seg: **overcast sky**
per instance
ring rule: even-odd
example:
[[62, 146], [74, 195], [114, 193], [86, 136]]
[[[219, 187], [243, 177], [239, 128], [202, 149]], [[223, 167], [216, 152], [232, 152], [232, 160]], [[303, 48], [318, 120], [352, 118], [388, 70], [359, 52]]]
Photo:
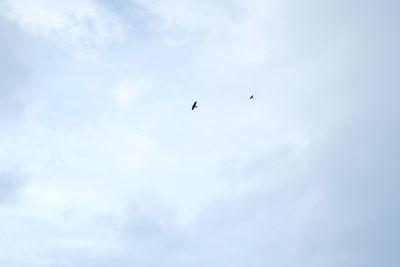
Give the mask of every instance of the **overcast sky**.
[[[13, 267], [38, 266], [85, 267], [89, 266], [198, 267], [355, 267], [400, 267], [400, 104], [400, 33], [400, 2], [396, 0], [304, 0], [1, 0], [0, 5], [0, 265]], [[198, 109], [191, 111], [193, 101], [198, 101]]]

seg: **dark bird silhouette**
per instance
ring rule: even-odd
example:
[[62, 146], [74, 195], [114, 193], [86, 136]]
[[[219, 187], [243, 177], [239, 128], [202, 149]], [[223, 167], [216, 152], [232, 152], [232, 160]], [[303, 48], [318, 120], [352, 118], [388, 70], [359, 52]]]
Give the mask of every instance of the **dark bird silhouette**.
[[192, 106], [192, 110], [196, 109], [194, 108], [199, 108], [197, 106], [197, 102], [196, 100]]
[[251, 95], [250, 99], [254, 99], [254, 95]]

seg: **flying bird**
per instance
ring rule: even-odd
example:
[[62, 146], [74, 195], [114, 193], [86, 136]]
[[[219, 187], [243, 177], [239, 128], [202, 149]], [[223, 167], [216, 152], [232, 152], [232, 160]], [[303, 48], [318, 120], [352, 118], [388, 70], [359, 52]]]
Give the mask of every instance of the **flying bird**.
[[192, 106], [192, 110], [195, 110], [193, 109], [198, 108], [197, 105], [197, 101], [195, 101]]
[[250, 99], [254, 99], [254, 95], [251, 95]]

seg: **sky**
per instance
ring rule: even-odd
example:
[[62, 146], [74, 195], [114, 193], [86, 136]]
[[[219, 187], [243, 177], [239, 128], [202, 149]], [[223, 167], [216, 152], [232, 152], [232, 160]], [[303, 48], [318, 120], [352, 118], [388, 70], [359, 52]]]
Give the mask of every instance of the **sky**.
[[[225, 267], [353, 267], [399, 267], [400, 221], [400, 107], [400, 70], [399, 0], [355, 0], [230, 0], [1, 0], [0, 8], [0, 265], [12, 267], [162, 266]], [[190, 110], [194, 101], [198, 101], [198, 109]]]

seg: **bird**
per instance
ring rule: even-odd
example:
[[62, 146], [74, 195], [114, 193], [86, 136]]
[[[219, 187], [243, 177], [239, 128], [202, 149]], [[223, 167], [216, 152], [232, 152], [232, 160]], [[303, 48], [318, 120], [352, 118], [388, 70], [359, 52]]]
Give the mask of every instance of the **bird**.
[[254, 99], [254, 95], [251, 95], [250, 99]]
[[197, 105], [197, 101], [195, 101], [192, 106], [192, 110], [195, 110], [193, 109], [198, 108]]

